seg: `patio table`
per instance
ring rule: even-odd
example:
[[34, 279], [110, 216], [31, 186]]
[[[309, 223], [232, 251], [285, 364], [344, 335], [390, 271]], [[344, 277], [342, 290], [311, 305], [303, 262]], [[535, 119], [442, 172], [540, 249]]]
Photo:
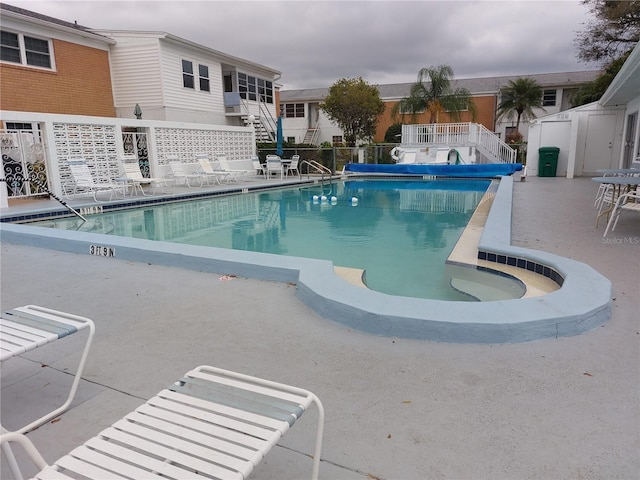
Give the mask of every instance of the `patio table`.
[[634, 168], [619, 168], [615, 169], [600, 169], [596, 170], [596, 173], [603, 174], [603, 176], [612, 175], [640, 175], [640, 169]]

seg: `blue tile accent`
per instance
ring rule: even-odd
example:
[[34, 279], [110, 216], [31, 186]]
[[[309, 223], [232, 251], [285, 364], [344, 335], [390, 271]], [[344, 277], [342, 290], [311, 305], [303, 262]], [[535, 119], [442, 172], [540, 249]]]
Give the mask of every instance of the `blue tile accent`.
[[526, 260], [526, 259], [502, 255], [498, 255], [484, 251], [478, 251], [478, 259], [490, 261], [501, 264], [505, 264], [537, 273], [546, 277], [549, 278], [561, 287], [564, 280], [561, 274], [548, 266], [539, 263]]

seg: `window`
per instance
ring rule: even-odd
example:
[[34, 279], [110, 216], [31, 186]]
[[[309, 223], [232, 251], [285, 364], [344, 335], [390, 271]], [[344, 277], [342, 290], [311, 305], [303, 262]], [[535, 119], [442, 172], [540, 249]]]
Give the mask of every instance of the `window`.
[[182, 60], [182, 68], [183, 86], [186, 88], [190, 88], [194, 89], [195, 87], [194, 78], [193, 65], [192, 61]]
[[286, 142], [291, 144], [295, 144], [296, 142], [296, 138], [294, 137], [287, 137]]
[[554, 89], [550, 89], [548, 90], [544, 90], [543, 93], [543, 107], [546, 106], [555, 106], [556, 104], [556, 99], [557, 91]]
[[273, 104], [273, 91], [272, 82], [262, 79], [258, 79], [258, 93], [260, 97], [263, 102]]
[[517, 131], [516, 127], [514, 126], [509, 126], [505, 127], [505, 138], [507, 138], [516, 133]]
[[340, 146], [343, 142], [343, 137], [341, 136], [332, 136], [332, 144], [335, 146]]
[[49, 41], [28, 36], [5, 31], [0, 31], [0, 60], [7, 62], [50, 69], [52, 68], [52, 61], [50, 51]]
[[412, 111], [410, 106], [404, 105], [401, 102], [399, 105], [399, 114], [403, 115], [406, 114], [421, 114], [425, 112], [424, 108], [420, 109], [415, 112]]
[[34, 124], [30, 123], [16, 122], [5, 122], [5, 129], [8, 130], [36, 130], [36, 128], [34, 128]]
[[200, 91], [204, 91], [209, 92], [210, 90], [210, 86], [209, 71], [208, 66], [203, 65], [199, 65], [199, 87]]
[[284, 105], [284, 114], [285, 118], [304, 118], [305, 114], [304, 104], [300, 103], [292, 104], [294, 103], [289, 103]]
[[242, 73], [238, 72], [238, 88], [241, 98], [255, 101], [259, 100], [268, 103], [273, 104], [273, 86], [272, 82]]

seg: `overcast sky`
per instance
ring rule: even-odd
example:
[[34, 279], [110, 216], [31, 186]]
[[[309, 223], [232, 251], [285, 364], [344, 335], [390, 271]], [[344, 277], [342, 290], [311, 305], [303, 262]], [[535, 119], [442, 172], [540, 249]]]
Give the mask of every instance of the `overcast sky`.
[[451, 66], [457, 78], [594, 70], [597, 66], [578, 62], [574, 43], [576, 32], [584, 30], [587, 22], [594, 18], [579, 0], [421, 1], [244, 1], [199, 1], [183, 0], [161, 1], [135, 1], [1, 0], [6, 3], [91, 28], [102, 29], [164, 31], [211, 48], [282, 71], [280, 82], [285, 89], [328, 87], [341, 78], [361, 77], [370, 84], [415, 82], [420, 68], [445, 64]]

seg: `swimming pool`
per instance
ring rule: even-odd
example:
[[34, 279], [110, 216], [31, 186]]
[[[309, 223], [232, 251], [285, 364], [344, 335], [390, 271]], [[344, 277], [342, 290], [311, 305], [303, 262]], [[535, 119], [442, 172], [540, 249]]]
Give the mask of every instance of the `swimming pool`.
[[[5, 217], [0, 225], [2, 242], [86, 255], [105, 255], [100, 261], [118, 260], [153, 264], [217, 274], [224, 273], [271, 281], [295, 283], [297, 297], [309, 308], [319, 315], [343, 326], [376, 335], [457, 343], [513, 343], [575, 335], [598, 327], [609, 319], [612, 307], [612, 286], [610, 281], [586, 264], [550, 253], [511, 245], [511, 221], [513, 213], [513, 177], [501, 177], [476, 249], [477, 255], [497, 264], [504, 263], [524, 270], [550, 273], [561, 286], [557, 291], [539, 297], [483, 302], [455, 302], [390, 295], [355, 286], [337, 276], [330, 261], [190, 245], [38, 227], [27, 224], [7, 223], [7, 218], [17, 222], [31, 220], [34, 216]], [[50, 216], [50, 211], [33, 214]], [[242, 190], [241, 185], [228, 190]], [[86, 207], [93, 208], [94, 204], [86, 203]], [[300, 328], [305, 328], [302, 318]]]
[[[363, 179], [334, 182], [159, 205], [87, 216], [86, 224], [76, 217], [45, 221], [33, 224], [54, 228], [211, 247], [329, 260], [336, 266], [363, 270], [367, 286], [373, 290], [393, 295], [454, 301], [470, 301], [474, 298], [451, 287], [446, 260], [490, 183], [485, 180], [433, 180]], [[523, 293], [514, 288], [515, 295]]]

